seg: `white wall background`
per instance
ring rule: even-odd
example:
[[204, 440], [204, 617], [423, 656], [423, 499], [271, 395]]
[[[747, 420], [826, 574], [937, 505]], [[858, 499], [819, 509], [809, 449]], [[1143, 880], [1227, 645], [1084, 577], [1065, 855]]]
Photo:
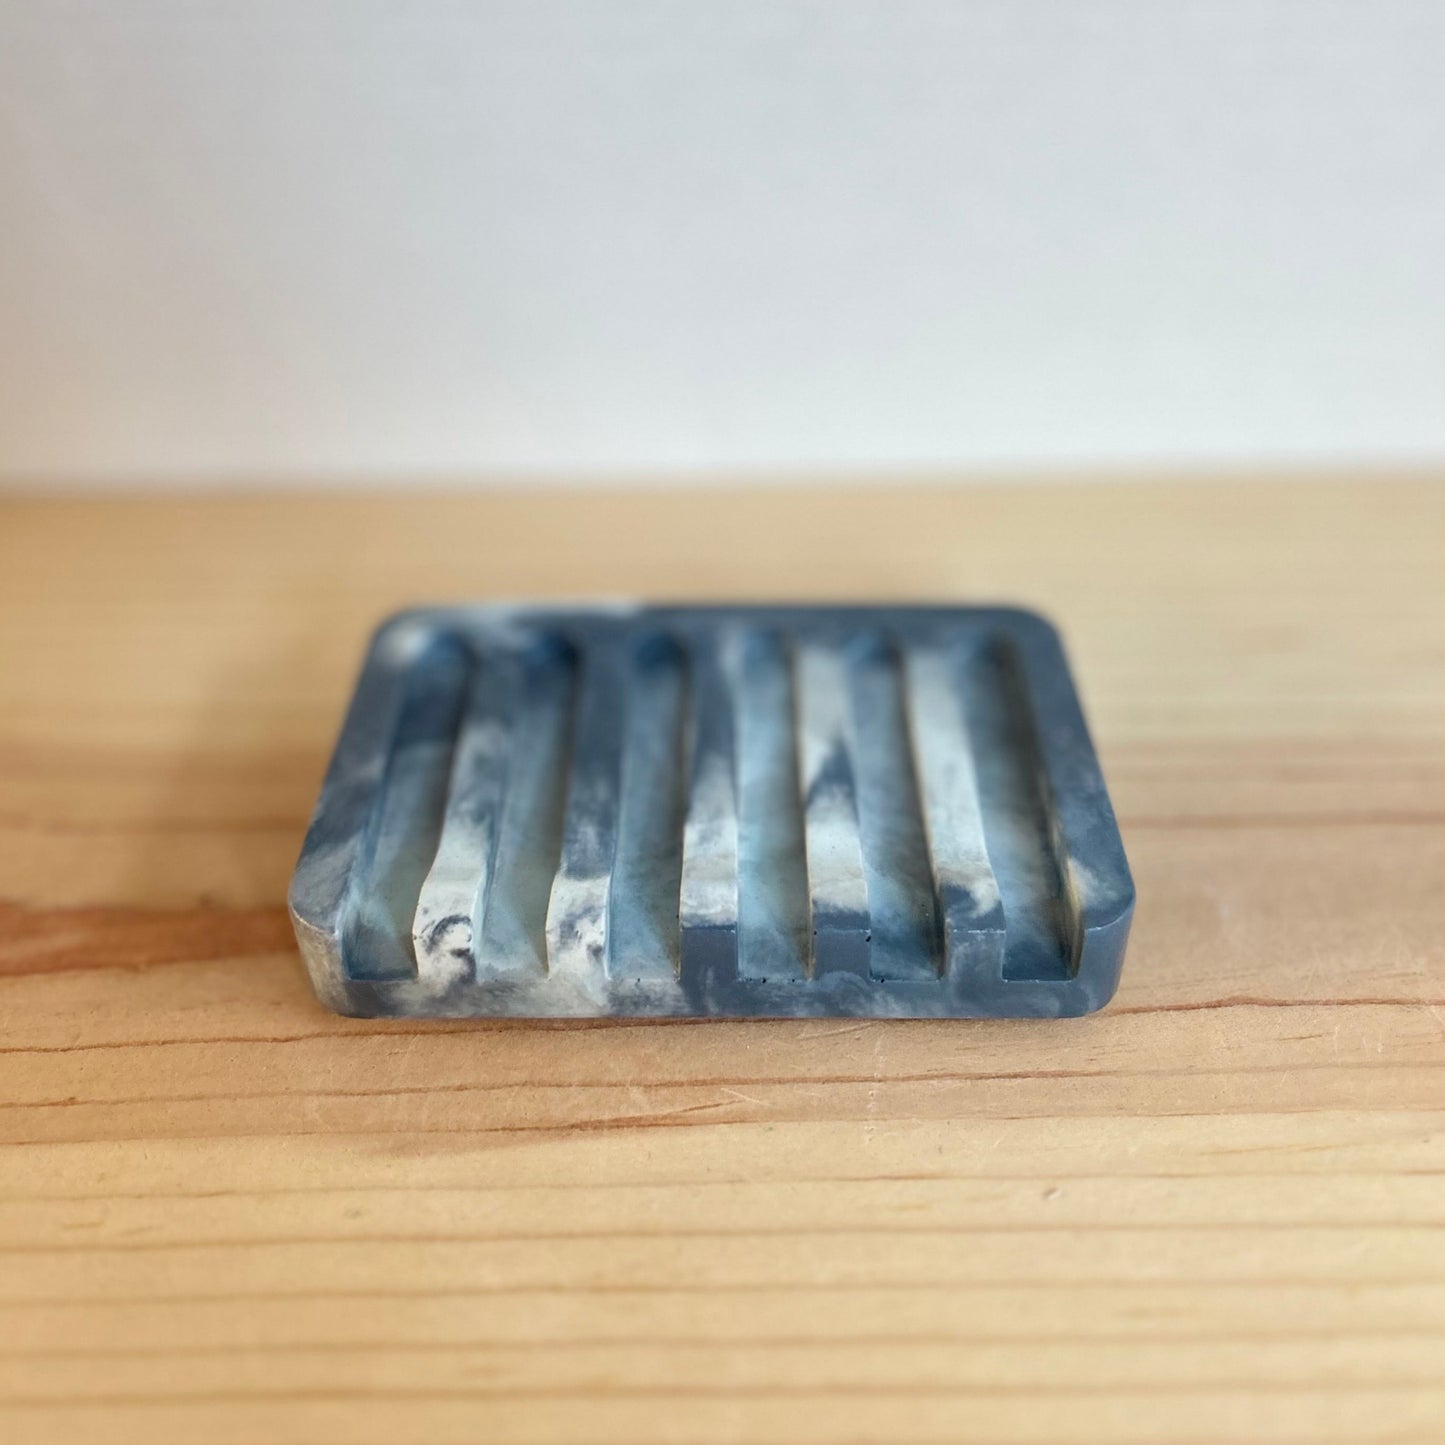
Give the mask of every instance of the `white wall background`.
[[1445, 457], [1445, 6], [1437, 0], [1140, 0], [779, 3], [663, 0], [335, 0], [0, 0], [0, 478], [188, 480], [662, 472]]

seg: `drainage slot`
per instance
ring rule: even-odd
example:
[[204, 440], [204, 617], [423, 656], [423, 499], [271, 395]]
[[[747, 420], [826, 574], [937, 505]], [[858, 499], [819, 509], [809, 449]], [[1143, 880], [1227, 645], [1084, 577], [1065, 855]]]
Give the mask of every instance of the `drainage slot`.
[[977, 648], [965, 664], [963, 676], [964, 704], [972, 745], [987, 851], [996, 877], [1006, 923], [1003, 975], [1006, 980], [1063, 981], [1072, 973], [1062, 878], [1052, 839], [1051, 808], [1044, 784], [1036, 725], [1018, 665], [1007, 643], [991, 642]]

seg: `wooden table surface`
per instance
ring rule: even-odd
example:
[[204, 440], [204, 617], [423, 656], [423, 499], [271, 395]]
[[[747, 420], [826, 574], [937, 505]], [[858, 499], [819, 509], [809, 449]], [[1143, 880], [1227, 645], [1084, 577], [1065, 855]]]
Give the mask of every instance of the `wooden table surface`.
[[[19, 1442], [846, 1442], [1437, 1442], [1445, 1440], [1445, 486], [1423, 480], [522, 495], [8, 501], [0, 514], [0, 1440]], [[1137, 876], [1139, 911], [1120, 996], [1104, 1015], [1064, 1022], [820, 1022], [543, 1025], [343, 1021], [313, 1002], [290, 938], [283, 895], [367, 631], [387, 609], [427, 599], [603, 596], [1019, 600], [1048, 610], [1065, 631]]]

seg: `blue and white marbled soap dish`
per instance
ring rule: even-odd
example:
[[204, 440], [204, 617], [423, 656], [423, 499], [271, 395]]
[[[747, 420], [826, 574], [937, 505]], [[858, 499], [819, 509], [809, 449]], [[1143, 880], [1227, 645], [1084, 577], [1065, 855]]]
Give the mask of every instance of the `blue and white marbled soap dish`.
[[384, 624], [373, 641], [292, 882], [290, 905], [301, 950], [320, 999], [345, 1014], [546, 1017], [657, 1016], [1063, 1016], [1099, 1009], [1115, 991], [1133, 908], [1134, 890], [1111, 807], [1056, 632], [1036, 615], [1009, 609], [870, 607], [474, 608], [408, 612]]

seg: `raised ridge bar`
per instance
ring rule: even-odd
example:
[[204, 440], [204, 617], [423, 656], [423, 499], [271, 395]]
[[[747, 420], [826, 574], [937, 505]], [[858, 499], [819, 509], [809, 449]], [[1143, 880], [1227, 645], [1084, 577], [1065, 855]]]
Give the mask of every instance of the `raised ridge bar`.
[[644, 634], [629, 651], [617, 844], [610, 889], [609, 966], [614, 977], [673, 976], [679, 971], [685, 798], [686, 726], [689, 689], [687, 659], [675, 639], [664, 633]]
[[380, 773], [381, 780], [371, 809], [350, 892], [345, 935], [356, 978], [404, 980], [417, 975], [412, 926], [424, 882], [435, 855], [447, 801], [453, 751], [470, 664], [465, 651], [452, 636], [443, 633], [432, 640], [410, 669], [403, 687], [401, 705]]
[[506, 786], [502, 804], [493, 872], [475, 960], [477, 976], [506, 976], [516, 983], [545, 976], [547, 969], [546, 918], [561, 855], [576, 699], [578, 656], [569, 640], [549, 630], [535, 639], [525, 654], [519, 701], [511, 732]]
[[805, 982], [809, 971], [809, 906], [803, 806], [797, 741], [796, 682], [793, 652], [789, 639], [772, 629], [743, 634], [735, 691], [739, 809], [739, 975], [743, 979], [772, 984]]
[[316, 991], [329, 1005], [354, 1014], [540, 1016], [1017, 1016], [1078, 1014], [1103, 1005], [1118, 981], [1134, 893], [1112, 812], [1056, 634], [1035, 615], [1002, 608], [721, 608], [507, 609], [479, 607], [405, 613], [375, 637], [292, 882], [290, 909]]
[[983, 644], [967, 641], [962, 643], [926, 644], [913, 650], [908, 660], [908, 714], [919, 776], [937, 914], [940, 923], [946, 974], [961, 984], [1003, 976], [1005, 921], [998, 883], [986, 843], [976, 765], [961, 688], [965, 656]]
[[914, 750], [910, 733], [901, 654], [894, 640], [880, 633], [864, 633], [850, 644], [853, 754], [858, 790], [859, 826], [871, 926], [870, 973], [879, 980], [936, 981], [942, 967], [942, 937]]
[[811, 972], [814, 977], [831, 972], [848, 972], [868, 977], [871, 946], [871, 919], [860, 836], [850, 713], [854, 697], [841, 649], [835, 642], [809, 642], [799, 650], [800, 706], [799, 725], [811, 942]]
[[480, 933], [495, 862], [512, 729], [521, 686], [521, 659], [497, 650], [484, 656], [474, 668], [468, 698], [454, 752], [451, 776], [436, 855], [423, 883], [413, 923], [413, 939], [419, 976], [434, 988], [444, 988], [457, 979], [475, 976], [475, 945]]
[[679, 907], [680, 975], [693, 995], [708, 996], [712, 980], [725, 985], [737, 977], [739, 914], [739, 843], [733, 690], [726, 672], [727, 662], [718, 636], [699, 638], [691, 647], [691, 687], [687, 716], [689, 765], [682, 852]]

